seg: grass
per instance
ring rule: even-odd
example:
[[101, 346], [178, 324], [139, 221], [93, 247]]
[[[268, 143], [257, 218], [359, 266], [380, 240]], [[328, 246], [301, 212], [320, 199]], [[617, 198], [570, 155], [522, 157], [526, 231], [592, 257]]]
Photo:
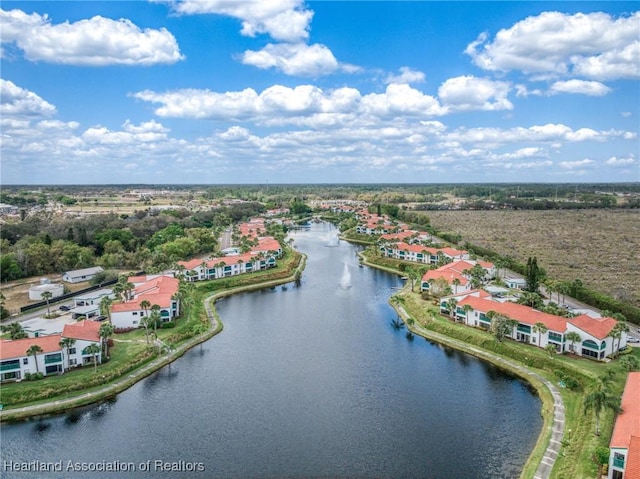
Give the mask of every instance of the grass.
[[[11, 414], [11, 409], [27, 406], [49, 404], [48, 412], [58, 411], [54, 402], [78, 398], [76, 406], [83, 405], [103, 399], [130, 386], [146, 375], [139, 375], [134, 379], [126, 379], [117, 391], [105, 392], [103, 387], [114, 383], [137, 371], [155, 358], [160, 357], [154, 347], [146, 343], [145, 330], [136, 330], [114, 336], [114, 347], [110, 348], [110, 360], [98, 366], [96, 373], [92, 364], [71, 370], [60, 376], [51, 376], [35, 381], [26, 381], [3, 384], [0, 390], [0, 403], [4, 405], [3, 420], [14, 420], [23, 419], [35, 413]], [[231, 288], [238, 288], [242, 290], [264, 287], [271, 284], [291, 281], [302, 261], [302, 254], [288, 251], [278, 266], [269, 270], [242, 277], [227, 278], [221, 281], [200, 282], [194, 293], [194, 305], [189, 309], [188, 316], [178, 320], [175, 328], [157, 330], [158, 338], [173, 348], [184, 345], [187, 340], [192, 340], [194, 345], [199, 343], [192, 339], [200, 334], [193, 330], [201, 322], [210, 322], [205, 314], [204, 301], [214, 290], [222, 294], [231, 294]], [[212, 313], [218, 321], [218, 327], [201, 336], [202, 341], [207, 339], [221, 330], [222, 326], [214, 308]], [[181, 350], [179, 355], [170, 357], [162, 356], [163, 361], [158, 364], [158, 368], [178, 357], [185, 351]], [[92, 397], [80, 396], [98, 390], [103, 392]]]
[[[565, 408], [565, 434], [562, 448], [554, 466], [551, 477], [559, 479], [594, 478], [597, 474], [597, 466], [592, 460], [592, 455], [598, 446], [608, 447], [615, 419], [614, 413], [609, 410], [602, 412], [600, 420], [601, 434], [595, 436], [595, 415], [590, 411], [585, 411], [584, 402], [585, 393], [600, 378], [613, 374], [613, 378], [610, 386], [612, 394], [620, 396], [628, 374], [615, 359], [607, 364], [569, 355], [555, 355], [551, 358], [546, 351], [536, 347], [508, 340], [499, 343], [486, 331], [456, 323], [440, 314], [438, 305], [423, 299], [419, 293], [413, 293], [406, 287], [389, 300], [396, 307], [402, 306], [413, 321], [412, 329], [417, 333], [477, 356], [473, 348], [478, 348], [518, 362], [555, 384], [559, 383], [559, 373], [569, 375], [579, 383], [577, 390], [560, 389]], [[533, 477], [549, 439], [553, 402], [547, 388], [529, 376], [524, 376], [516, 370], [512, 370], [535, 387], [542, 402], [543, 427], [536, 445], [524, 467], [521, 477], [527, 479]], [[371, 257], [365, 261], [374, 267], [381, 258]], [[640, 348], [634, 348], [632, 353], [640, 360]], [[389, 262], [385, 261], [382, 268], [389, 270]], [[500, 367], [506, 367], [501, 363], [495, 363]]]
[[572, 281], [579, 277], [587, 287], [640, 307], [640, 276], [636, 274], [640, 244], [640, 227], [637, 210], [597, 210], [522, 211], [431, 211], [427, 214], [433, 227], [441, 231], [461, 234], [465, 241], [502, 253], [508, 252], [513, 257], [523, 263], [531, 256], [536, 256], [540, 264], [553, 279]]

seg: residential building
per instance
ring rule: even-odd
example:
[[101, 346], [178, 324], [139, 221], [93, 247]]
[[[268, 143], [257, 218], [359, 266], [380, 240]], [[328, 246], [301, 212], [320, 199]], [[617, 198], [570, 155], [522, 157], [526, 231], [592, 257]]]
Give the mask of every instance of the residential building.
[[91, 280], [97, 273], [103, 272], [103, 267], [95, 267], [87, 268], [65, 272], [62, 277], [65, 282], [73, 283], [77, 283]]
[[[582, 315], [572, 318], [566, 318], [539, 311], [527, 306], [508, 301], [501, 302], [493, 299], [486, 292], [487, 297], [478, 297], [471, 295], [441, 297], [440, 311], [445, 314], [450, 314], [449, 299], [454, 298], [456, 302], [456, 308], [453, 316], [457, 320], [471, 326], [489, 329], [492, 321], [488, 314], [491, 310], [518, 322], [508, 338], [543, 348], [550, 344], [554, 345], [558, 353], [568, 352], [598, 360], [603, 360], [626, 346], [626, 334], [622, 333], [620, 339], [615, 339], [609, 335], [618, 321], [612, 318], [592, 318], [586, 315]], [[568, 332], [575, 332], [581, 337], [580, 342], [573, 343], [565, 338]], [[537, 326], [540, 322], [545, 327], [539, 330]]]
[[[142, 327], [141, 319], [152, 313], [150, 307], [155, 305], [160, 306], [160, 316], [162, 322], [169, 322], [179, 315], [180, 311], [179, 301], [176, 296], [179, 286], [179, 280], [170, 275], [157, 275], [148, 277], [144, 276], [131, 277], [127, 281], [135, 285], [131, 299], [111, 305], [111, 322], [116, 330], [123, 330]], [[141, 303], [148, 300], [150, 308], [142, 308]]]
[[621, 400], [621, 410], [616, 419], [610, 443], [610, 453], [608, 473], [608, 479], [640, 479], [640, 372], [629, 372]]
[[[0, 381], [22, 380], [28, 372], [32, 374], [39, 372], [44, 375], [59, 374], [72, 367], [93, 363], [93, 355], [87, 354], [85, 349], [92, 344], [101, 345], [99, 334], [100, 323], [88, 320], [64, 326], [62, 333], [23, 339], [0, 341]], [[75, 339], [73, 346], [67, 350], [61, 347], [60, 342], [65, 338]], [[40, 347], [41, 351], [34, 356], [26, 353], [34, 345]], [[98, 363], [102, 362], [100, 353], [96, 358]]]

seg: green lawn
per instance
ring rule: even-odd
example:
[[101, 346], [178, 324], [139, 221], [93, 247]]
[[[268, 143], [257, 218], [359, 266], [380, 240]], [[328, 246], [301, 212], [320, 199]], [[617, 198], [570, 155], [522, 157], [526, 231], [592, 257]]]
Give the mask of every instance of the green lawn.
[[[592, 460], [593, 453], [598, 446], [608, 447], [616, 415], [610, 410], [603, 411], [600, 417], [600, 436], [595, 436], [595, 417], [592, 411], [586, 411], [584, 405], [584, 397], [596, 381], [611, 375], [610, 391], [615, 395], [621, 396], [628, 372], [615, 360], [604, 363], [570, 355], [550, 355], [541, 348], [509, 340], [498, 342], [489, 332], [457, 323], [439, 313], [438, 301], [423, 300], [420, 293], [412, 293], [407, 287], [390, 299], [392, 304], [401, 305], [414, 321], [415, 327], [439, 333], [473, 346], [519, 362], [554, 383], [559, 385], [560, 377], [568, 376], [578, 381], [578, 386], [573, 390], [561, 388], [566, 417], [564, 442], [552, 473], [554, 479], [596, 478], [597, 466]], [[538, 444], [544, 446], [535, 448], [522, 474], [523, 479], [533, 477], [548, 435], [545, 430], [545, 437], [541, 437]], [[546, 388], [542, 391], [535, 384], [543, 401], [543, 416], [547, 413]], [[640, 360], [640, 348], [633, 348], [632, 354]], [[382, 265], [385, 269], [389, 269], [389, 262], [387, 258]], [[377, 263], [379, 258], [369, 257], [370, 262]]]

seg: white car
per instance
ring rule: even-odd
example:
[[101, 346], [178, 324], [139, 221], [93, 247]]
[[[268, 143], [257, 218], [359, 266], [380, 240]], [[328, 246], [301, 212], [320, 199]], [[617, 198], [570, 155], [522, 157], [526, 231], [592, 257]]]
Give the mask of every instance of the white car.
[[628, 337], [627, 340], [628, 343], [640, 343], [640, 339], [633, 337]]

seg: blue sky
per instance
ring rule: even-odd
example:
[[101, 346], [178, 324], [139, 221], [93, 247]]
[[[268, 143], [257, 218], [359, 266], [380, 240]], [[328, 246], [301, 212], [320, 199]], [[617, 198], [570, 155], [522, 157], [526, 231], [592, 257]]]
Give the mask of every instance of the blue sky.
[[265, 183], [613, 182], [640, 181], [640, 2], [489, 2], [238, 0], [156, 1], [148, 2], [21, 2], [2, 1], [0, 13], [1, 63], [0, 77], [1, 184]]

